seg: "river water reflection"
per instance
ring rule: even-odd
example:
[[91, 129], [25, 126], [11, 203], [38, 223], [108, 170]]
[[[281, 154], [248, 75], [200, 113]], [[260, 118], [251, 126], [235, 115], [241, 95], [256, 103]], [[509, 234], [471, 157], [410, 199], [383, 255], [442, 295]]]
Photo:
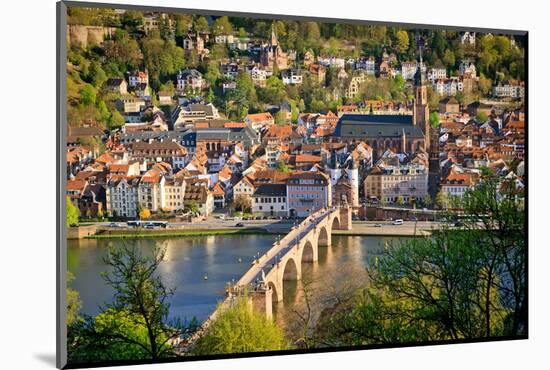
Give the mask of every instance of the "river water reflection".
[[[223, 299], [225, 284], [233, 279], [237, 280], [247, 270], [254, 255], [258, 253], [262, 254], [270, 248], [276, 237], [267, 235], [212, 236], [186, 238], [119, 240], [89, 239], [69, 241], [68, 258], [68, 269], [76, 276], [71, 286], [79, 292], [83, 304], [82, 313], [93, 315], [98, 313], [101, 305], [111, 300], [114, 291], [104, 283], [100, 273], [107, 270], [103, 260], [109, 244], [117, 247], [124, 243], [137, 245], [144, 253], [148, 253], [155, 245], [165, 245], [167, 249], [166, 261], [161, 264], [160, 273], [165, 283], [176, 290], [171, 300], [170, 315], [185, 320], [194, 317], [202, 321], [215, 309], [217, 302]], [[389, 242], [391, 238], [370, 236], [366, 237], [334, 236], [332, 247], [320, 247], [318, 263], [311, 264], [303, 263], [303, 282], [284, 282], [284, 304], [275, 304], [274, 311], [278, 321], [283, 327], [288, 320], [292, 321], [304, 306], [304, 294], [308, 293], [314, 303], [317, 311], [332, 304], [366, 281], [365, 268], [370, 258], [380, 253], [385, 242]]]

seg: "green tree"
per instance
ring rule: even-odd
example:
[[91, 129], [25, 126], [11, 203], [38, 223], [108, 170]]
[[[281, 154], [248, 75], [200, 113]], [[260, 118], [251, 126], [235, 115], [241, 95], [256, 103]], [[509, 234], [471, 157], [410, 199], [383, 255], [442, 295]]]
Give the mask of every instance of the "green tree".
[[229, 20], [230, 19], [226, 16], [222, 16], [214, 21], [212, 28], [212, 32], [214, 35], [227, 34], [232, 34], [233, 32], [233, 27]]
[[401, 30], [396, 33], [396, 37], [397, 45], [396, 44], [397, 50], [401, 53], [406, 53], [409, 48], [409, 37], [408, 32], [404, 30]]
[[99, 100], [98, 105], [97, 103], [97, 108], [101, 118], [101, 121], [104, 123], [108, 123], [109, 120], [111, 116], [111, 114], [104, 100]]
[[106, 73], [104, 71], [101, 67], [100, 63], [94, 61], [94, 62], [91, 63], [88, 71], [88, 75], [86, 76], [86, 80], [92, 84], [95, 88], [99, 89], [107, 79]]
[[481, 74], [479, 78], [478, 87], [480, 92], [486, 95], [490, 93], [492, 86], [492, 81], [489, 79], [483, 74]]
[[199, 32], [201, 33], [205, 32], [209, 32], [209, 27], [207, 19], [203, 16], [197, 16], [193, 21], [193, 29], [195, 32]]
[[445, 64], [447, 68], [453, 68], [455, 65], [455, 57], [454, 52], [450, 49], [446, 49], [442, 59], [443, 63]]
[[285, 173], [289, 173], [292, 172], [288, 166], [284, 161], [279, 161], [277, 165], [277, 170]]
[[91, 85], [87, 84], [80, 90], [80, 102], [84, 105], [94, 105], [96, 102], [97, 97], [95, 89]]
[[398, 196], [396, 200], [396, 203], [401, 206], [404, 205], [405, 201], [404, 203], [404, 199], [403, 196]]
[[422, 201], [423, 205], [424, 205], [428, 207], [432, 205], [433, 201], [431, 196], [427, 193], [423, 196]]
[[121, 24], [127, 31], [131, 33], [135, 33], [143, 27], [144, 21], [143, 13], [139, 11], [129, 10], [126, 10], [121, 17]]
[[446, 192], [440, 191], [436, 194], [436, 199], [435, 201], [437, 206], [441, 209], [445, 209], [448, 207], [449, 199]]
[[501, 179], [495, 173], [488, 169], [482, 169], [481, 181], [473, 191], [467, 191], [459, 205], [465, 213], [473, 216], [464, 221], [464, 229], [473, 234], [475, 239], [475, 244], [483, 251], [484, 279], [481, 285], [484, 289], [483, 295], [484, 303], [483, 310], [485, 314], [485, 336], [500, 335], [498, 328], [493, 328], [493, 322], [496, 318], [490, 314], [490, 298], [493, 294], [492, 288], [497, 290], [500, 303], [507, 309], [504, 319], [504, 335], [516, 335], [525, 334], [527, 329], [527, 246], [525, 240], [525, 233], [526, 217], [523, 188], [517, 186], [514, 178]]
[[187, 213], [188, 212], [194, 215], [200, 214], [199, 213], [199, 208], [196, 202], [192, 201], [185, 205], [185, 209]]
[[248, 298], [246, 295], [237, 298], [234, 306], [226, 309], [220, 308], [221, 312], [215, 320], [209, 327], [206, 333], [198, 340], [193, 353], [202, 355], [243, 353], [284, 350], [288, 348], [288, 344], [281, 329], [270, 319], [266, 318], [264, 314], [251, 309], [248, 302]]
[[436, 128], [439, 127], [440, 123], [440, 117], [438, 112], [436, 111], [430, 113], [429, 118], [430, 125], [432, 128]]
[[119, 128], [123, 126], [125, 122], [124, 118], [121, 114], [121, 113], [116, 110], [114, 110], [111, 115], [110, 119], [109, 120], [109, 130], [114, 130]]
[[526, 286], [526, 270], [525, 215], [522, 189], [516, 186], [514, 179], [501, 179], [489, 170], [483, 169], [480, 183], [476, 188], [467, 192], [460, 206], [472, 218], [464, 218], [464, 225], [459, 233], [445, 228], [429, 237], [412, 238], [398, 243], [386, 244], [383, 254], [370, 260], [368, 270], [370, 284], [351, 304], [351, 309], [343, 310], [327, 318], [329, 338], [333, 345], [348, 345], [458, 339], [524, 335], [527, 327]]
[[78, 208], [73, 204], [71, 199], [67, 195], [66, 200], [66, 225], [67, 227], [74, 226], [78, 225], [79, 215], [80, 217], [80, 212]]
[[[82, 307], [82, 302], [80, 299], [78, 291], [74, 289], [67, 287], [66, 291], [66, 295], [67, 313], [66, 318], [67, 322], [67, 326], [70, 326], [76, 323], [80, 318], [80, 310]], [[71, 272], [67, 272], [67, 286], [73, 281], [75, 277]]]
[[103, 274], [106, 283], [115, 291], [112, 302], [106, 305], [102, 312], [94, 318], [88, 318], [79, 325], [71, 328], [70, 334], [69, 357], [90, 361], [120, 359], [157, 359], [175, 356], [171, 340], [193, 331], [196, 327], [196, 321], [192, 321], [189, 325], [184, 325], [178, 320], [168, 321], [169, 306], [168, 301], [174, 292], [164, 285], [158, 273], [158, 268], [164, 259], [166, 251], [166, 247], [156, 247], [145, 255], [136, 247], [123, 246], [115, 248], [110, 246], [104, 262], [109, 271]]
[[117, 31], [113, 39], [111, 40], [107, 40], [103, 43], [105, 55], [108, 60], [115, 62], [122, 66], [124, 71], [127, 68], [137, 68], [139, 65], [143, 57], [140, 47], [136, 39], [130, 37], [128, 33], [121, 31]]
[[287, 120], [286, 113], [280, 110], [279, 111], [275, 113], [274, 119], [276, 124], [283, 124], [287, 123]]
[[488, 116], [486, 112], [480, 111], [476, 113], [476, 117], [475, 117], [477, 122], [480, 123], [484, 123], [488, 120]]

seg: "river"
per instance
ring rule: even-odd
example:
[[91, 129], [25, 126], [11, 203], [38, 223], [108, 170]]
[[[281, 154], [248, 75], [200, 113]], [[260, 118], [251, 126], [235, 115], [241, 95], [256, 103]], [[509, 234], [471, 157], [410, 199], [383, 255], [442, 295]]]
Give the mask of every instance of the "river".
[[[69, 240], [68, 257], [68, 269], [75, 277], [70, 286], [78, 291], [83, 304], [81, 313], [94, 315], [100, 312], [100, 307], [112, 299], [113, 291], [103, 280], [101, 273], [107, 270], [103, 260], [111, 243], [115, 248], [123, 243], [133, 243], [146, 254], [158, 244], [166, 246], [166, 260], [161, 264], [160, 273], [166, 285], [175, 289], [175, 293], [171, 299], [170, 316], [188, 320], [195, 317], [202, 322], [215, 308], [217, 303], [223, 298], [226, 283], [233, 279], [237, 280], [248, 268], [255, 254], [262, 254], [270, 248], [277, 236], [267, 235], [245, 235], [190, 237], [162, 239], [109, 240], [95, 239]], [[274, 305], [274, 312], [278, 323], [288, 328], [307, 312], [306, 294], [316, 317], [322, 309], [335, 304], [366, 282], [365, 268], [373, 256], [380, 253], [384, 244], [392, 239], [387, 237], [365, 236], [332, 236], [332, 247], [319, 247], [319, 259], [317, 263], [303, 263], [302, 281], [296, 282], [285, 281], [283, 292], [284, 301]]]

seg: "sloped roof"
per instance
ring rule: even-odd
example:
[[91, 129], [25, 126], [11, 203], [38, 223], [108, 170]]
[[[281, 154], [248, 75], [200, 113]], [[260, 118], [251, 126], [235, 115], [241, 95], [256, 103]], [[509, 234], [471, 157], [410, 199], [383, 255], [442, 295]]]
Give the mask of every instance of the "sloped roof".
[[413, 124], [413, 119], [412, 115], [393, 115], [361, 114], [357, 115], [349, 114], [344, 114], [338, 122], [335, 130], [333, 136], [342, 138], [351, 137], [383, 138], [390, 137], [401, 137], [404, 130], [406, 137], [419, 138], [423, 138], [424, 135], [420, 127]]

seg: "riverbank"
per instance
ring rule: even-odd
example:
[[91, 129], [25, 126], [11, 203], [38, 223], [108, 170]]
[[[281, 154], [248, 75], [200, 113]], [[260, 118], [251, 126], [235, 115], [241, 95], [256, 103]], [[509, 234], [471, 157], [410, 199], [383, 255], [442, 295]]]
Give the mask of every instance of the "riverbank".
[[[270, 225], [259, 225], [251, 223], [242, 227], [236, 227], [232, 224], [227, 226], [222, 223], [216, 227], [199, 227], [185, 226], [176, 228], [160, 229], [127, 228], [123, 229], [109, 228], [98, 228], [94, 233], [89, 231], [81, 234], [80, 238], [95, 239], [145, 238], [172, 237], [194, 237], [218, 235], [237, 235], [286, 234], [292, 226], [292, 224], [286, 224], [274, 223]], [[416, 222], [406, 221], [401, 225], [395, 225], [391, 222], [359, 221], [354, 221], [352, 230], [332, 230], [332, 235], [347, 236], [380, 236], [397, 237], [428, 236], [439, 229], [441, 225], [435, 222]]]
[[351, 236], [378, 236], [399, 237], [430, 236], [433, 232], [438, 230], [442, 226], [438, 223], [425, 221], [421, 222], [404, 221], [402, 225], [395, 225], [390, 221], [383, 221], [379, 222], [373, 221], [355, 221], [352, 230], [333, 230], [332, 235]]
[[177, 237], [198, 237], [205, 236], [228, 235], [251, 235], [272, 234], [276, 234], [278, 233], [259, 228], [225, 228], [223, 229], [193, 229], [189, 230], [181, 229], [134, 229], [112, 230], [103, 230], [94, 235], [85, 236], [88, 239], [123, 239], [146, 238], [155, 238], [164, 237], [168, 238]]

